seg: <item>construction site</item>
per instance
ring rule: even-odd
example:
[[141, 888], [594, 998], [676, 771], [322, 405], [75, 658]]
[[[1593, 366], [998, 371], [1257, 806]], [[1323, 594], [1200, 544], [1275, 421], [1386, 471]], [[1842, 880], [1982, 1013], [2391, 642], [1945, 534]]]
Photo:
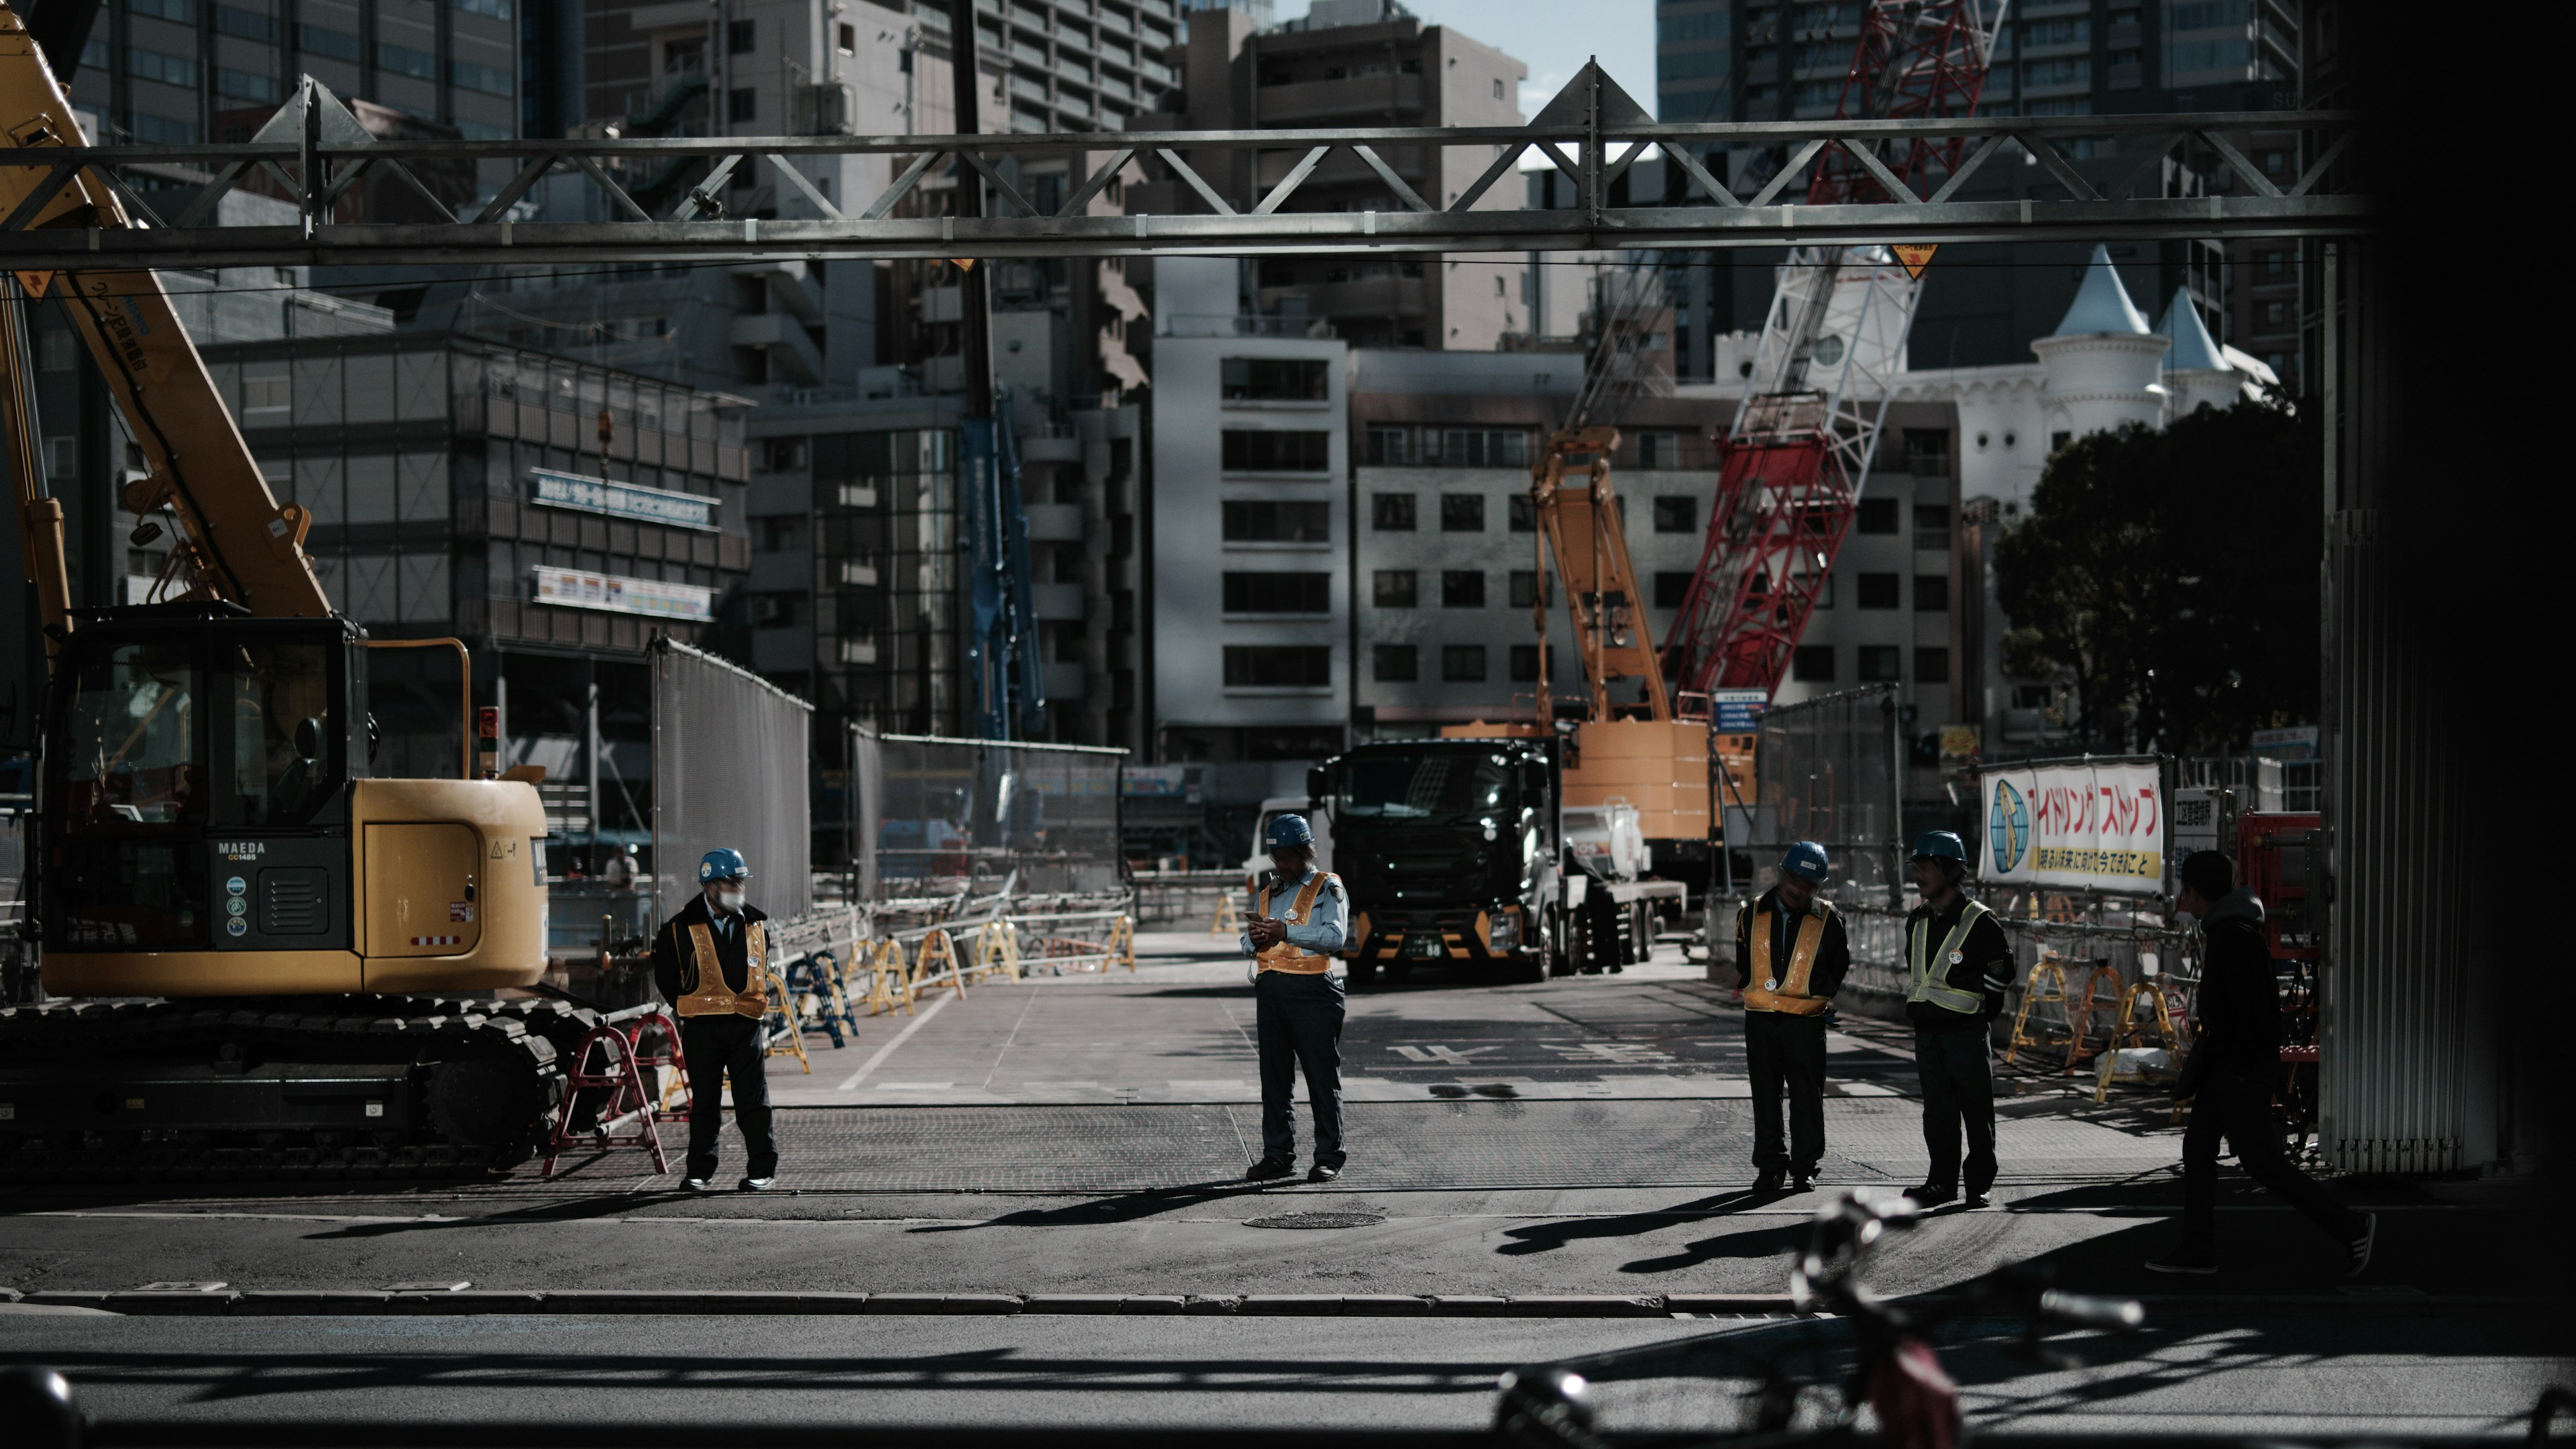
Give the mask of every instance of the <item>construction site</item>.
[[[2458, 156], [2390, 126], [2396, 43], [2336, 4], [1629, 3], [1663, 89], [1615, 73], [1569, 19], [1375, 0], [645, 5], [12, 0], [0, 6], [0, 438], [23, 577], [0, 664], [0, 1437], [33, 1445], [1290, 1443], [1567, 1446], [1737, 1442], [2544, 1443], [2576, 1410], [2555, 1024], [2573, 1009], [2511, 870], [2538, 846], [2472, 753], [2518, 622], [2456, 627], [2464, 571], [2522, 612], [2535, 530], [2464, 521], [2439, 479], [2524, 474], [2460, 428], [2478, 319], [2420, 296], [2408, 270], [2447, 244], [2401, 193]], [[2145, 27], [2165, 110], [2036, 101], [2083, 45], [2135, 71]], [[2278, 105], [2194, 102], [2195, 26], [2250, 36]], [[1752, 95], [1790, 52], [1803, 101], [1687, 116], [1675, 88], [1720, 62]], [[1945, 290], [2020, 288], [1990, 356]], [[1558, 40], [1542, 96], [1482, 25]], [[197, 123], [142, 122], [137, 82], [200, 91]], [[1966, 1042], [1982, 1092], [1962, 1109], [1934, 1056]]]

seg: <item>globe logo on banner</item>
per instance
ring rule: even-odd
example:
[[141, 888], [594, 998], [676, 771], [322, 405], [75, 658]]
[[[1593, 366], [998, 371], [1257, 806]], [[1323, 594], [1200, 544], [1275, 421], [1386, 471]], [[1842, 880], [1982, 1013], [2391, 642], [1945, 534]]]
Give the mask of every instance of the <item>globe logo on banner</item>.
[[2009, 781], [1998, 779], [1989, 816], [1990, 855], [1998, 872], [2009, 872], [2017, 867], [2031, 839], [2029, 811], [2023, 796]]

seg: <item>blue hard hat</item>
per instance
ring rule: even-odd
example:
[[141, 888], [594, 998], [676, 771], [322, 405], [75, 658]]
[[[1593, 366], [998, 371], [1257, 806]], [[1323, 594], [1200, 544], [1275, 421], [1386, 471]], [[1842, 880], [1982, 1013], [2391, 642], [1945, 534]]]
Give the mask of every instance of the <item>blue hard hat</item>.
[[1813, 883], [1824, 883], [1830, 875], [1827, 853], [1820, 844], [1810, 841], [1800, 841], [1793, 844], [1784, 854], [1778, 867], [1784, 874], [1793, 875]]
[[1265, 833], [1266, 849], [1279, 850], [1312, 845], [1314, 838], [1308, 823], [1302, 816], [1292, 813], [1277, 816], [1270, 821]]
[[751, 874], [744, 857], [739, 851], [731, 848], [717, 848], [706, 853], [702, 858], [699, 869], [699, 878], [702, 883], [724, 878], [746, 878]]
[[1954, 861], [1964, 865], [1967, 859], [1964, 843], [1958, 834], [1944, 829], [1924, 832], [1915, 841], [1912, 852], [1912, 859], [1930, 859]]

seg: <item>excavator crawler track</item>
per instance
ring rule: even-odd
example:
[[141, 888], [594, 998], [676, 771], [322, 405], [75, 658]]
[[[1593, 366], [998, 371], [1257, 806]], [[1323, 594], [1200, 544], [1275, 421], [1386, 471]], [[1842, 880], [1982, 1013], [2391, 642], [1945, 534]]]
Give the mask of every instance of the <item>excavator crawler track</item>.
[[595, 1012], [550, 1001], [408, 996], [77, 1001], [0, 1010], [0, 1182], [18, 1184], [178, 1181], [309, 1181], [473, 1178], [526, 1161], [566, 1104], [561, 1058], [598, 1018]]

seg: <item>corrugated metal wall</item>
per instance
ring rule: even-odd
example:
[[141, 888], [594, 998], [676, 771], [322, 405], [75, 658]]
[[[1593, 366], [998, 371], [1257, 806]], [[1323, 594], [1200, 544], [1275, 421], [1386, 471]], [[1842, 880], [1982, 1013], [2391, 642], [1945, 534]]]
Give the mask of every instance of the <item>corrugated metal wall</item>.
[[805, 913], [812, 904], [810, 797], [812, 707], [732, 664], [659, 636], [648, 651], [652, 674], [653, 864], [657, 917], [667, 917], [699, 890], [695, 867], [705, 851], [726, 845], [744, 852], [753, 873], [750, 903], [782, 921]]

